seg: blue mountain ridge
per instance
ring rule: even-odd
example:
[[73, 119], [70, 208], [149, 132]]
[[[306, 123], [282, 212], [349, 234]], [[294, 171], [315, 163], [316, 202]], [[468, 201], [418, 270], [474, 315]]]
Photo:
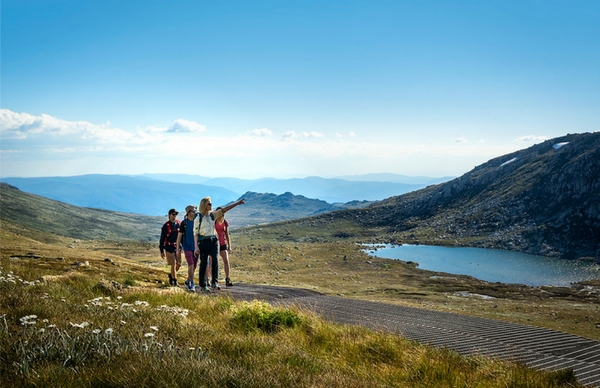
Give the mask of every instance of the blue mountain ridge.
[[247, 180], [235, 178], [209, 178], [195, 175], [177, 174], [109, 175], [92, 174], [69, 177], [2, 178], [1, 181], [17, 187], [21, 190], [78, 206], [104, 209], [155, 216], [164, 215], [173, 207], [179, 210], [190, 204], [197, 205], [200, 199], [209, 195], [215, 204], [223, 205], [235, 200], [247, 192], [280, 194], [291, 193], [332, 203], [346, 203], [354, 201], [375, 201], [417, 190], [445, 178], [424, 178], [421, 184], [383, 181], [352, 181], [336, 178], [324, 178], [316, 177], [285, 179], [268, 178], [253, 180]]

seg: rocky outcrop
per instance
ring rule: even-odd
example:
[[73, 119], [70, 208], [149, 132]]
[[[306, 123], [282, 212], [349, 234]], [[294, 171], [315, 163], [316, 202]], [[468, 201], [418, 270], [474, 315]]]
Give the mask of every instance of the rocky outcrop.
[[515, 250], [536, 254], [569, 258], [590, 257], [600, 259], [600, 132], [581, 134], [571, 134], [544, 142], [526, 149], [488, 161], [462, 176], [451, 181], [379, 202], [364, 210], [357, 210], [357, 219], [369, 226], [385, 227], [389, 232], [404, 231], [427, 227], [446, 239], [455, 239], [458, 245], [481, 246]]

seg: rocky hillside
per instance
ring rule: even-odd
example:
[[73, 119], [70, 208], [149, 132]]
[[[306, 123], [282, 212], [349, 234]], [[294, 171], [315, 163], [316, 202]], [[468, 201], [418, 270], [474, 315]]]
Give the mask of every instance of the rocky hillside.
[[232, 227], [242, 227], [269, 223], [306, 217], [332, 211], [343, 209], [349, 209], [366, 207], [373, 202], [366, 201], [355, 201], [344, 204], [331, 204], [321, 200], [308, 198], [301, 195], [295, 195], [289, 192], [279, 195], [268, 193], [264, 193], [246, 192], [241, 198], [245, 199], [246, 205], [237, 207], [229, 213], [227, 213], [227, 217], [230, 221]]
[[571, 258], [589, 257], [600, 258], [600, 132], [580, 134], [572, 134], [550, 140], [523, 150], [494, 159], [451, 181], [379, 202], [366, 209], [349, 212], [342, 212], [337, 216], [352, 217], [369, 227], [382, 227], [393, 235], [401, 232], [404, 237], [407, 231], [428, 229], [440, 243], [492, 247], [543, 255]]

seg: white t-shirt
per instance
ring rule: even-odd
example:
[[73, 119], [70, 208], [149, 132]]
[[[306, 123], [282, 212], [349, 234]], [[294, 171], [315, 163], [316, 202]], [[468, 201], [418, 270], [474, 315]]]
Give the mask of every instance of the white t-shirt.
[[194, 223], [194, 234], [204, 237], [212, 237], [217, 235], [215, 228], [215, 220], [221, 217], [223, 213], [221, 209], [210, 212], [208, 216], [204, 216], [203, 214], [199, 214], [199, 216], [195, 218]]

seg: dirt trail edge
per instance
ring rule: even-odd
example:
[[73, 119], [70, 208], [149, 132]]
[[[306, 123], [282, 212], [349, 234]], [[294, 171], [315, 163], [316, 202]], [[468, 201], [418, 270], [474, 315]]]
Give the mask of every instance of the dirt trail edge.
[[314, 311], [326, 319], [343, 324], [357, 324], [377, 330], [384, 330], [404, 336], [408, 339], [437, 347], [451, 349], [463, 355], [481, 355], [520, 362], [537, 369], [546, 370], [573, 369], [580, 383], [593, 387], [600, 387], [600, 342], [554, 330], [445, 312], [330, 296], [306, 289], [259, 285], [237, 284], [233, 287], [224, 289], [217, 294], [229, 294], [233, 299], [249, 301], [257, 299], [276, 304], [304, 307]]

